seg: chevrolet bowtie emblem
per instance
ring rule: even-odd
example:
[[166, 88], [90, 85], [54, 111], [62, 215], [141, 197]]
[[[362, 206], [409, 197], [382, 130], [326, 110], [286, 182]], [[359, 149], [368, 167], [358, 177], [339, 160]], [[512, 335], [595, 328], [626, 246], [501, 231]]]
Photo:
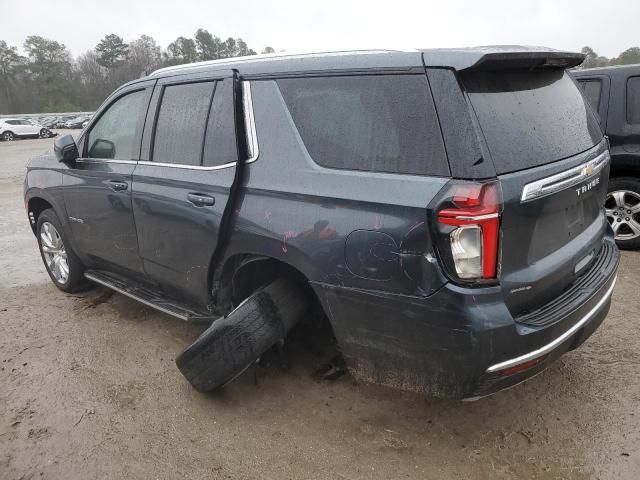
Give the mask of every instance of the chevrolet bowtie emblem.
[[594, 168], [592, 164], [590, 164], [585, 167], [585, 174], [586, 176], [590, 176], [593, 174], [594, 170]]

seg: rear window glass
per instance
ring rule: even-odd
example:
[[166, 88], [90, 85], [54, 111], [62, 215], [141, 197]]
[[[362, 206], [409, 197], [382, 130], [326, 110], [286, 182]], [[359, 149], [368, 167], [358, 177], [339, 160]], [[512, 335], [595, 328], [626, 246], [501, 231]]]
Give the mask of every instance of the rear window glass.
[[582, 81], [579, 81], [579, 83], [584, 92], [584, 94], [593, 109], [597, 112], [599, 108], [601, 95], [602, 86], [602, 82], [599, 80], [586, 80]]
[[470, 72], [462, 77], [491, 154], [498, 174], [544, 165], [585, 151], [599, 142], [603, 135], [593, 114], [587, 106], [584, 98], [568, 74], [561, 70], [529, 72], [520, 71], [502, 72]]
[[361, 76], [285, 79], [278, 80], [278, 84], [294, 122], [309, 153], [315, 162], [329, 168], [381, 172], [443, 176], [450, 174], [433, 102], [430, 96], [425, 75], [380, 75], [375, 76]]
[[199, 166], [201, 161], [204, 135], [214, 82], [205, 82], [201, 83], [185, 84], [167, 86], [163, 93], [154, 138], [153, 161], [161, 163], [181, 164]]
[[629, 124], [640, 124], [640, 77], [632, 77], [628, 79], [627, 88], [627, 120]]

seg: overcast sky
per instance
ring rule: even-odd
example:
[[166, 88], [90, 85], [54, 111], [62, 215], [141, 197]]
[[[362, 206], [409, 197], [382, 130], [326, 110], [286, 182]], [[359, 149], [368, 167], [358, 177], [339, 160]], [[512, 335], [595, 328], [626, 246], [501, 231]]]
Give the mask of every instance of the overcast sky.
[[598, 54], [613, 57], [628, 47], [640, 45], [640, 0], [611, 0], [607, 2], [587, 0], [455, 0], [451, 1], [399, 0], [373, 1], [325, 0], [318, 2], [307, 0], [244, 1], [148, 0], [0, 0], [0, 39], [20, 48], [26, 36], [36, 34], [63, 42], [75, 56], [92, 48], [106, 34], [115, 33], [129, 41], [143, 34], [151, 35], [164, 48], [178, 36], [192, 36], [197, 28], [204, 28], [221, 37], [242, 37], [255, 50], [259, 51], [267, 45], [289, 51], [318, 51], [357, 48], [417, 48], [470, 46], [496, 44], [518, 44], [539, 45], [576, 51], [585, 45], [591, 46]]

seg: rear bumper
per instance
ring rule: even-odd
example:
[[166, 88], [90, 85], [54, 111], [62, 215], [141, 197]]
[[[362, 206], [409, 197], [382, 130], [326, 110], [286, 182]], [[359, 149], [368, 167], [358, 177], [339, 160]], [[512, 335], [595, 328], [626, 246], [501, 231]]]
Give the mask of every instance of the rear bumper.
[[[607, 236], [604, 241], [609, 243], [607, 267], [600, 274], [597, 282], [590, 282], [589, 291], [568, 309], [553, 310], [554, 320], [541, 326], [526, 325], [517, 321], [508, 310], [499, 287], [490, 287], [469, 289], [448, 284], [429, 297], [414, 297], [361, 290], [323, 284], [313, 285], [329, 316], [337, 338], [350, 370], [357, 378], [398, 388], [449, 398], [472, 398], [485, 396], [521, 382], [543, 370], [564, 353], [581, 345], [599, 326], [607, 315], [615, 282], [619, 256], [612, 239]], [[517, 371], [523, 365], [528, 368]]]

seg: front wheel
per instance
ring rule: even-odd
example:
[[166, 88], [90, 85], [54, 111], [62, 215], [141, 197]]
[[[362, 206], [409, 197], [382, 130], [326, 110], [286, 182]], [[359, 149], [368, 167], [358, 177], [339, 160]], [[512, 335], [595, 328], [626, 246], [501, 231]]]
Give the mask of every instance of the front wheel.
[[59, 220], [53, 209], [45, 209], [38, 217], [36, 229], [40, 252], [47, 271], [54, 284], [61, 290], [68, 293], [77, 292], [87, 287], [88, 283], [84, 276], [84, 267], [71, 248], [65, 237]]
[[605, 204], [606, 216], [614, 232], [616, 243], [622, 249], [635, 249], [640, 248], [640, 180], [633, 177], [619, 177], [610, 179], [608, 187], [608, 192]]
[[38, 135], [42, 138], [48, 138], [51, 136], [51, 132], [48, 129], [44, 128], [40, 130], [40, 135]]
[[4, 132], [2, 135], [3, 140], [8, 141], [13, 141], [15, 138], [15, 134], [14, 136], [13, 132], [7, 131], [8, 132]]

